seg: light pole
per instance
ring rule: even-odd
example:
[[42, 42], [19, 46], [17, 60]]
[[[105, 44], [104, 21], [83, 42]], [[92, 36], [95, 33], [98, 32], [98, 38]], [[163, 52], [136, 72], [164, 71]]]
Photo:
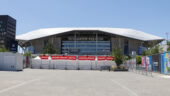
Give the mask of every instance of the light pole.
[[167, 42], [169, 38], [168, 37], [168, 32], [165, 33], [167, 37]]

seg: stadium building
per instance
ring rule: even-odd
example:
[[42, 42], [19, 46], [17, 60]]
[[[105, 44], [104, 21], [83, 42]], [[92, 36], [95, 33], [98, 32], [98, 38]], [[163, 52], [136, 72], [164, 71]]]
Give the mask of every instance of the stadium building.
[[54, 45], [58, 51], [59, 54], [81, 55], [109, 55], [115, 47], [120, 47], [125, 55], [128, 55], [135, 51], [138, 53], [136, 54], [141, 54], [142, 50], [143, 47], [147, 47], [148, 45], [149, 44], [154, 42], [159, 43], [164, 40], [163, 38], [146, 33], [136, 30], [132, 29], [120, 28], [44, 28], [46, 29], [41, 29], [33, 31], [20, 35], [19, 35], [15, 38], [17, 39], [19, 44], [24, 50], [28, 50], [33, 53], [36, 54], [41, 54], [43, 48], [48, 42]]

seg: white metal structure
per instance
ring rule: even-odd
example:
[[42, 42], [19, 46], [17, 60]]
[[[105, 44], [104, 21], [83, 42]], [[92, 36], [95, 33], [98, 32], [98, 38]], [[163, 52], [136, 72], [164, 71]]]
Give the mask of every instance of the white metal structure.
[[131, 38], [140, 40], [144, 41], [157, 40], [163, 40], [163, 38], [157, 36], [142, 32], [143, 31], [133, 30], [135, 29], [121, 28], [43, 28], [45, 29], [41, 29], [33, 31], [20, 35], [16, 36], [16, 39], [19, 40], [27, 41], [35, 39], [44, 37], [58, 34], [63, 33], [64, 33], [76, 30], [90, 30], [94, 31], [92, 30], [102, 31], [112, 34], [118, 35]]
[[23, 70], [23, 55], [18, 53], [3, 52], [0, 52], [0, 70], [11, 71], [19, 71]]

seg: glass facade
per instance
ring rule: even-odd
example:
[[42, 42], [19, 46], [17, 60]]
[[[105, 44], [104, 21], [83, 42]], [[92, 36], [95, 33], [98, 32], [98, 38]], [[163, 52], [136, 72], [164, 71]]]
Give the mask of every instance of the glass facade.
[[16, 26], [16, 20], [11, 17], [7, 15], [0, 15], [0, 46], [4, 45], [7, 49], [9, 49], [11, 41], [14, 41], [15, 40]]
[[73, 54], [86, 55], [106, 55], [110, 54], [111, 50], [111, 42], [109, 41], [62, 41], [62, 54], [67, 54], [65, 53], [69, 54]]
[[129, 54], [129, 44], [128, 40], [125, 40], [124, 43], [124, 54], [127, 55]]

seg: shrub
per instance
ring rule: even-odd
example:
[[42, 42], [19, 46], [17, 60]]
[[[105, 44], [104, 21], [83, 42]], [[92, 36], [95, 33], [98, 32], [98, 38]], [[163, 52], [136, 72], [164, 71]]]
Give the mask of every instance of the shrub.
[[141, 56], [136, 56], [136, 64], [141, 64]]
[[124, 56], [121, 48], [117, 47], [118, 48], [114, 48], [113, 51], [112, 55], [113, 55], [117, 66], [119, 69], [120, 66], [123, 62]]
[[31, 52], [28, 51], [24, 53], [24, 56], [29, 57], [31, 57]]
[[0, 52], [9, 52], [8, 48], [7, 50], [5, 46], [1, 46], [3, 47], [0, 47]]

